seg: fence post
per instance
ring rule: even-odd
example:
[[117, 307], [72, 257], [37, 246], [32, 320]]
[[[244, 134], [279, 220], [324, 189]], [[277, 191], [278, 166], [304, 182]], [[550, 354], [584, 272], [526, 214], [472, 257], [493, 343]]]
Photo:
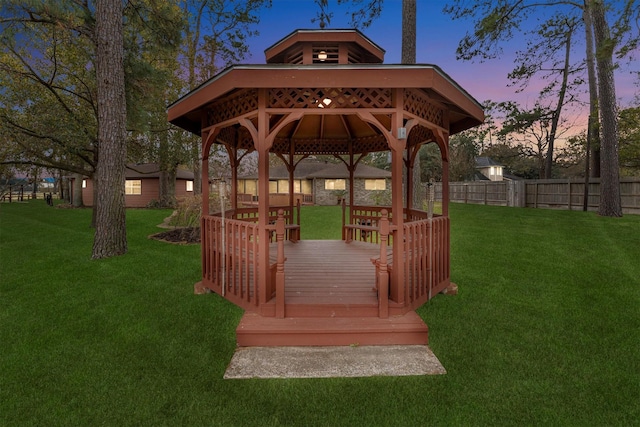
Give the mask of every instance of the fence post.
[[568, 182], [568, 210], [572, 210], [571, 193], [571, 180], [569, 177]]
[[484, 205], [487, 205], [487, 190], [488, 184], [489, 183], [485, 182], [483, 184], [484, 196], [483, 194], [484, 200]]

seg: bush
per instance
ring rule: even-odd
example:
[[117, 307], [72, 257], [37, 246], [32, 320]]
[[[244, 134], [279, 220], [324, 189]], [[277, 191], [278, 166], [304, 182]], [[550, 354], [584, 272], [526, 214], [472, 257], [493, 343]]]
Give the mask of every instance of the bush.
[[201, 199], [202, 201], [201, 195], [196, 195], [194, 196], [189, 196], [179, 201], [177, 208], [168, 221], [169, 225], [177, 227], [200, 227], [200, 219], [202, 214]]
[[[183, 198], [178, 202], [176, 210], [169, 219], [168, 224], [175, 227], [192, 227], [199, 228], [202, 214], [202, 195], [195, 195]], [[209, 208], [211, 213], [218, 212], [220, 211], [219, 197], [216, 193], [209, 196]]]

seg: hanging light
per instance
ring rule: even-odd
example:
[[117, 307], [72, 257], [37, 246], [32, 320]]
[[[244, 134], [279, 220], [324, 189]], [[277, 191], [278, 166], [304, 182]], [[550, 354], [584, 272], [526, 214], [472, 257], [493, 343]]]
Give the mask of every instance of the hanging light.
[[318, 53], [318, 59], [321, 61], [325, 61], [328, 57], [327, 52], [323, 50]]

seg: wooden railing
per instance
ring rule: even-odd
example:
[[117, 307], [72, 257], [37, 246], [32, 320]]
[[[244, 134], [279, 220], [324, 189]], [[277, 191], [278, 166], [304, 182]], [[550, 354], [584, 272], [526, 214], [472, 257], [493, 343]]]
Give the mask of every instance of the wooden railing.
[[[404, 270], [404, 299], [412, 309], [416, 308], [450, 285], [450, 260], [449, 249], [450, 245], [449, 218], [438, 215], [430, 219], [428, 213], [413, 209], [405, 209], [403, 213], [405, 219], [402, 248], [404, 255], [402, 266]], [[350, 221], [345, 220], [346, 215], [343, 210], [343, 235], [346, 241], [359, 240], [380, 245], [380, 255], [372, 260], [376, 268], [376, 283], [379, 297], [380, 317], [388, 316], [388, 287], [399, 285], [393, 283], [393, 269], [399, 267], [392, 264], [393, 256], [390, 250], [395, 234], [395, 226], [390, 223], [390, 216], [386, 207], [375, 207], [354, 206]]]
[[[266, 235], [262, 237], [276, 243], [274, 254], [270, 253], [267, 277], [261, 279], [259, 265], [259, 247], [260, 237], [258, 223], [247, 219], [247, 212], [226, 212], [224, 216], [207, 216], [202, 218], [202, 247], [203, 285], [244, 309], [255, 311], [259, 307], [261, 291], [265, 293], [263, 300], [268, 301], [276, 294], [276, 315], [280, 314], [284, 315], [284, 242], [287, 232], [293, 233], [293, 228], [287, 229], [284, 212], [281, 208], [278, 215], [272, 223], [266, 226]], [[239, 216], [244, 219], [235, 219], [234, 216]]]
[[439, 217], [415, 221], [404, 224], [404, 257], [405, 299], [411, 303], [412, 307], [416, 308], [449, 285], [450, 281], [449, 273], [450, 268], [449, 245], [450, 247], [449, 217]]
[[220, 216], [207, 216], [202, 218], [202, 249], [203, 281], [205, 286], [213, 290], [232, 302], [247, 310], [255, 309], [258, 305], [259, 295], [258, 246], [259, 239], [258, 232], [258, 224], [246, 221], [224, 218]]
[[[300, 240], [300, 204], [298, 201], [297, 205], [292, 208], [288, 206], [270, 206], [268, 213], [268, 224], [275, 224], [281, 210], [285, 221], [285, 240], [296, 241]], [[256, 223], [258, 222], [258, 207], [244, 207], [233, 210], [229, 210], [225, 212], [225, 216], [229, 218]], [[275, 243], [275, 233], [270, 233], [270, 241]]]

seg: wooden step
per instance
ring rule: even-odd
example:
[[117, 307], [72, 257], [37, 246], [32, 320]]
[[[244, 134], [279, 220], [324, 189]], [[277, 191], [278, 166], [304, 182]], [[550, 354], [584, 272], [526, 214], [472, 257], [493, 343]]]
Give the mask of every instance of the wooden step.
[[236, 331], [237, 342], [239, 346], [334, 346], [357, 345], [428, 345], [428, 327], [414, 311], [401, 316], [393, 316], [386, 319], [375, 317], [324, 317], [320, 318], [306, 317], [289, 317], [282, 319], [261, 316], [255, 313], [245, 313]]

